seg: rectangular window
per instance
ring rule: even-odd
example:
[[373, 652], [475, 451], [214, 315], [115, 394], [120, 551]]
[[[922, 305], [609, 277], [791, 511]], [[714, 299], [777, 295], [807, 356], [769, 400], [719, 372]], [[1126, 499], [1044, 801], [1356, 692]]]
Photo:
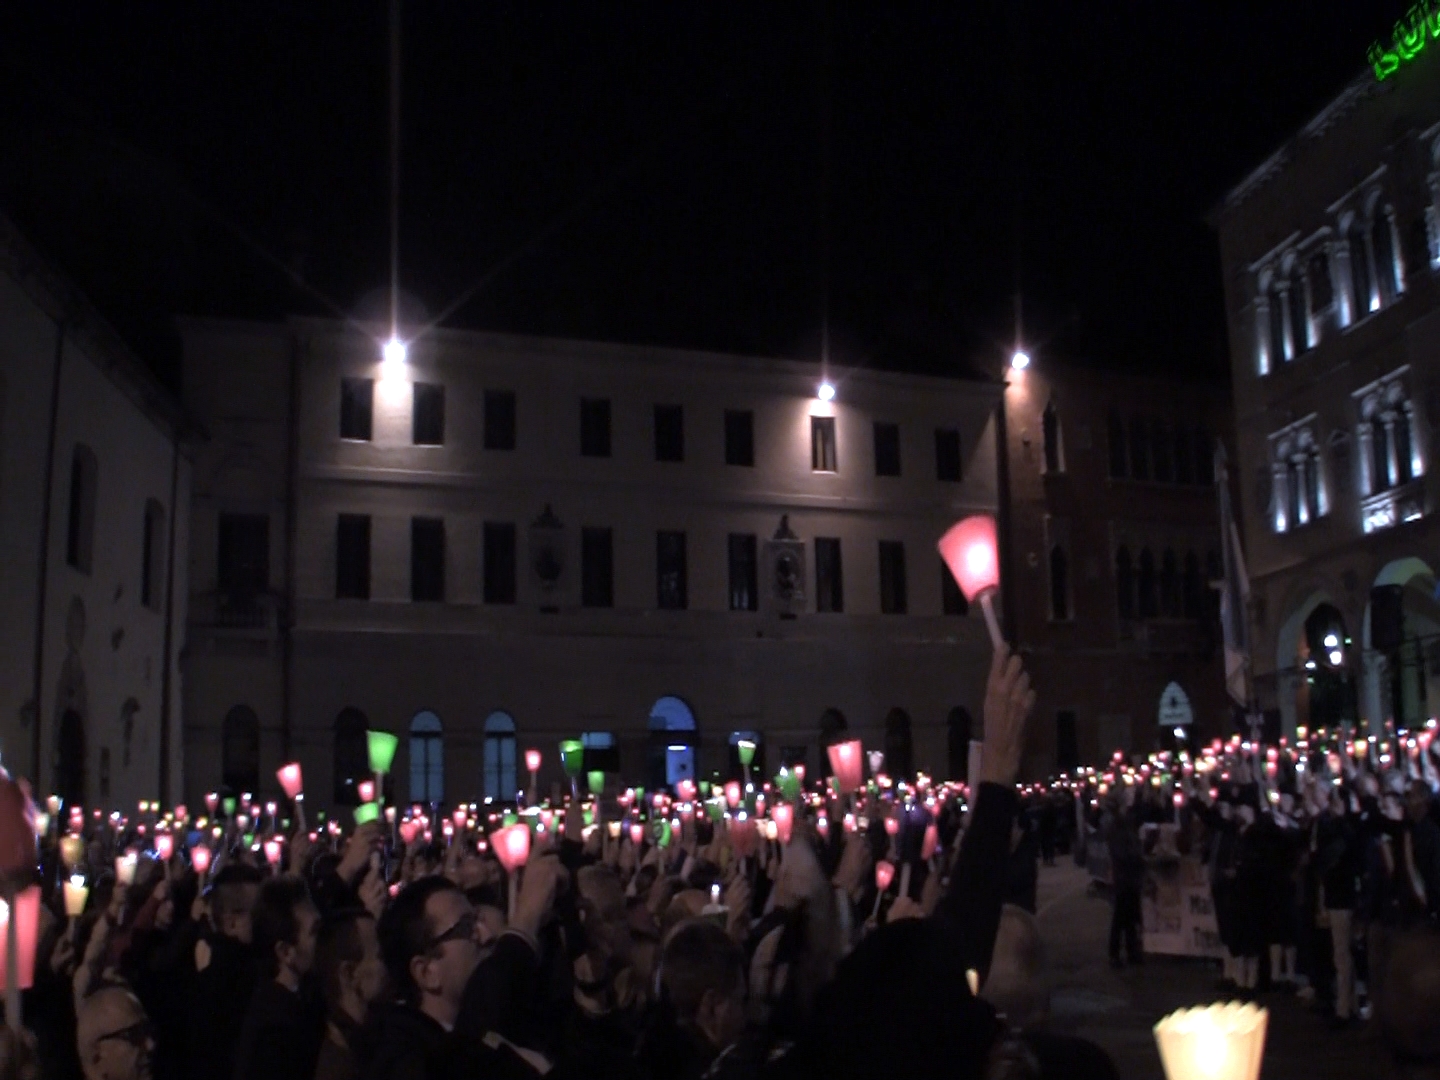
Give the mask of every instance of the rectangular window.
[[962, 478], [962, 469], [960, 439], [959, 429], [936, 429], [935, 435], [937, 480], [947, 482], [959, 482]]
[[347, 440], [368, 441], [372, 440], [374, 381], [369, 379], [343, 378], [341, 388], [340, 437]]
[[582, 398], [580, 407], [581, 451], [582, 456], [607, 458], [611, 456], [611, 408], [609, 399]]
[[659, 531], [657, 535], [657, 599], [658, 607], [665, 610], [684, 610], [687, 606], [686, 533], [678, 531]]
[[837, 472], [837, 464], [835, 421], [833, 417], [811, 416], [812, 447], [812, 470], [820, 472]]
[[581, 536], [582, 549], [581, 558], [581, 603], [584, 608], [611, 608], [614, 604], [613, 571], [613, 532], [611, 528], [595, 527], [584, 527]]
[[514, 523], [485, 522], [483, 529], [483, 598], [485, 604], [514, 604], [516, 600], [516, 568], [517, 532]]
[[965, 616], [968, 612], [968, 603], [948, 567], [942, 558], [940, 565], [942, 600], [942, 611], [945, 616]]
[[484, 449], [511, 451], [516, 448], [516, 396], [513, 390], [487, 390], [483, 394], [484, 427], [483, 438]]
[[661, 462], [680, 462], [684, 460], [684, 440], [683, 407], [676, 405], [655, 405], [654, 413], [655, 459]]
[[255, 515], [220, 513], [218, 521], [217, 571], [217, 589], [230, 598], [251, 598], [268, 590], [269, 522], [267, 515]]
[[338, 519], [336, 547], [336, 598], [366, 600], [370, 598], [370, 572], [371, 518], [367, 515], [340, 514]]
[[445, 538], [444, 521], [440, 519], [415, 517], [411, 520], [411, 597], [414, 602], [443, 602], [445, 598]]
[[880, 597], [882, 614], [906, 614], [908, 607], [904, 543], [896, 541], [879, 541]]
[[754, 467], [754, 413], [748, 410], [725, 410], [725, 461], [727, 465], [746, 467]]
[[412, 440], [414, 445], [443, 446], [445, 435], [445, 396], [443, 384], [413, 383]]
[[816, 610], [822, 613], [839, 613], [844, 611], [842, 569], [840, 539], [816, 537], [815, 542], [816, 591]]
[[755, 534], [728, 534], [729, 608], [735, 611], [756, 611], [758, 607], [758, 581], [757, 540]]
[[898, 424], [876, 421], [874, 426], [875, 470], [877, 476], [888, 476], [897, 477], [901, 475], [900, 432]]

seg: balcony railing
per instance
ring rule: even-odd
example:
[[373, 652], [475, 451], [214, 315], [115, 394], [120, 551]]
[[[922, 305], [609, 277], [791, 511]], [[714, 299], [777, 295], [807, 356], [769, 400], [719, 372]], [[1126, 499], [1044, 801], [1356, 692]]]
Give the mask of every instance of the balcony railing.
[[1363, 530], [1366, 534], [1390, 528], [1400, 523], [1416, 520], [1424, 516], [1424, 495], [1422, 479], [1417, 478], [1404, 484], [1393, 487], [1364, 499], [1360, 504]]

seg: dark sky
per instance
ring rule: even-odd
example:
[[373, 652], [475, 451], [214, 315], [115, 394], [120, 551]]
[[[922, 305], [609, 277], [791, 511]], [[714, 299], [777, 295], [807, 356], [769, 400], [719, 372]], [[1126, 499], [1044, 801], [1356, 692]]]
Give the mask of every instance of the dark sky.
[[[1230, 186], [1363, 68], [1365, 51], [1409, 0], [1190, 0], [763, 2], [406, 0], [403, 16], [401, 283], [449, 325], [815, 357], [826, 308], [836, 361], [932, 371], [979, 370], [1010, 348], [1018, 280], [1028, 344], [1109, 365], [1223, 374], [1225, 345], [1215, 242], [1203, 218]], [[174, 372], [173, 314], [353, 313], [360, 297], [388, 282], [388, 2], [9, 3], [0, 18], [0, 205], [82, 284], [111, 319], [162, 370]]]

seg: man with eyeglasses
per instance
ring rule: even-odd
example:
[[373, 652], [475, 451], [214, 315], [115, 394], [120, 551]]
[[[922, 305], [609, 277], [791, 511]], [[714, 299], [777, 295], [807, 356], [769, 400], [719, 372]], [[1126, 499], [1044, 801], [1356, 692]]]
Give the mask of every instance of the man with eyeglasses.
[[77, 1047], [84, 1077], [88, 1080], [150, 1080], [155, 1044], [151, 1025], [139, 1000], [125, 986], [104, 986], [83, 1000], [77, 1019]]
[[[477, 912], [457, 886], [443, 877], [426, 877], [404, 888], [383, 914], [379, 927], [381, 950], [398, 1004], [377, 1009], [357, 1037], [357, 1055], [364, 1063], [361, 1074], [369, 1080], [448, 1080], [530, 1078], [547, 1072], [550, 1066], [541, 1055], [513, 1044], [478, 1018], [486, 1011], [475, 1008], [476, 988], [488, 982], [481, 963], [494, 964], [499, 948], [487, 960], [480, 944]], [[538, 964], [530, 925], [549, 908], [559, 871], [553, 858], [540, 858], [527, 870], [513, 928], [503, 936], [515, 951], [525, 950], [531, 969]], [[515, 987], [517, 997], [525, 997], [525, 987]]]

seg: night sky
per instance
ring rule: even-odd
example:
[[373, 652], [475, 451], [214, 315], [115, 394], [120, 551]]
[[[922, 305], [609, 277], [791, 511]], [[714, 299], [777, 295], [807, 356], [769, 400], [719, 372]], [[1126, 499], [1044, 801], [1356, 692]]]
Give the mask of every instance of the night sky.
[[[835, 362], [935, 372], [989, 371], [1011, 347], [1020, 288], [1027, 346], [1105, 366], [1224, 375], [1226, 350], [1217, 253], [1205, 217], [1227, 190], [1363, 69], [1366, 47], [1400, 15], [1409, 0], [1155, 0], [866, 2], [406, 1], [403, 14], [401, 283], [447, 325], [816, 358], [826, 311]], [[177, 376], [173, 315], [347, 314], [388, 280], [388, 2], [36, 2], [9, 4], [0, 16], [0, 204], [169, 380]]]

